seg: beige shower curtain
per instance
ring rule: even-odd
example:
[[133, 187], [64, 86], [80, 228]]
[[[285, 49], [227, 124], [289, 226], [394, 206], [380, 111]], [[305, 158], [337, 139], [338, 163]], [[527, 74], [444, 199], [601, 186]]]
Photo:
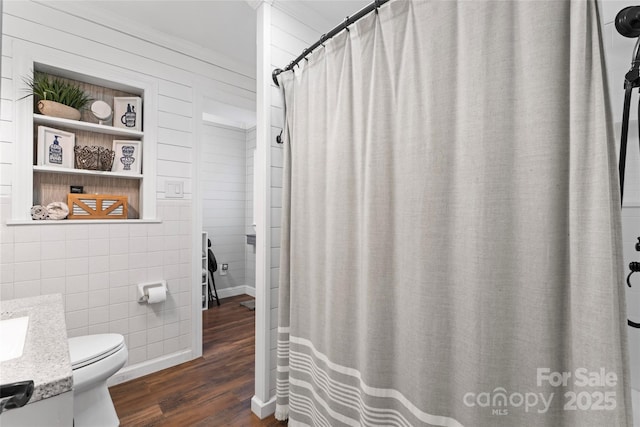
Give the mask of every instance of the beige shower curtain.
[[440, 426], [631, 427], [616, 162], [604, 78], [605, 74], [595, 1], [391, 1], [324, 45], [294, 70], [280, 75], [286, 105], [285, 154], [277, 374], [277, 418], [289, 418], [289, 426]]

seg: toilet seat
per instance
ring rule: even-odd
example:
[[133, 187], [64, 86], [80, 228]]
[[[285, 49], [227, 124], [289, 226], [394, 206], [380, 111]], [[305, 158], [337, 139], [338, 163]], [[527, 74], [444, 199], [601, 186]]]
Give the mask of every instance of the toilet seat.
[[125, 346], [124, 337], [119, 334], [98, 334], [92, 335], [68, 338], [72, 371], [104, 359], [120, 350]]
[[72, 338], [68, 340], [73, 376], [74, 422], [75, 427], [92, 427], [96, 426], [115, 427], [119, 426], [119, 420], [109, 393], [107, 381], [126, 364], [128, 357], [128, 352], [123, 335], [117, 334], [99, 334]]

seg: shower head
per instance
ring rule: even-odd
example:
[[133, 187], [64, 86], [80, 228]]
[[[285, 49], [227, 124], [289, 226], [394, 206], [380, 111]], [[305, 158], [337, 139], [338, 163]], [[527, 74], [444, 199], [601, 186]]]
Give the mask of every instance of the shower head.
[[618, 33], [625, 37], [632, 38], [637, 38], [632, 56], [631, 64], [631, 68], [625, 76], [625, 87], [628, 85], [633, 88], [640, 87], [640, 6], [628, 6], [619, 11], [614, 20]]
[[615, 22], [615, 26], [618, 32], [624, 37], [633, 38], [640, 36], [640, 6], [630, 6], [623, 9], [616, 15]]

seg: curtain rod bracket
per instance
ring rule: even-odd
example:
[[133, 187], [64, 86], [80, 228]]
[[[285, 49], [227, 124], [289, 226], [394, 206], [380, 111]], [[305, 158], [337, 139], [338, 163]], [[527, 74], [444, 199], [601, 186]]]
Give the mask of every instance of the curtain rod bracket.
[[283, 72], [283, 70], [279, 68], [277, 68], [273, 70], [272, 75], [272, 79], [276, 86], [279, 87], [279, 84], [277, 78], [278, 75]]
[[348, 26], [375, 10], [376, 14], [378, 13], [378, 8], [390, 0], [374, 0], [374, 1], [351, 16], [347, 16], [344, 22], [335, 27], [328, 33], [323, 34], [317, 42], [303, 51], [303, 53], [282, 70], [280, 68], [273, 71], [272, 76], [274, 83], [279, 86], [276, 76], [284, 71], [288, 71], [293, 70], [294, 66], [298, 64], [303, 59], [308, 60], [307, 55], [314, 51], [319, 46], [325, 47], [324, 43], [340, 32], [345, 29], [349, 31]]

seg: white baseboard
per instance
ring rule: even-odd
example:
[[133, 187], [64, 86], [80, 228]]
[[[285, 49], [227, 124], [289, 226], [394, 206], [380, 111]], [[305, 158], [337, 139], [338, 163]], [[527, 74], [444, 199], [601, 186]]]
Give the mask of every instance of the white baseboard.
[[276, 397], [274, 396], [266, 403], [261, 401], [258, 397], [254, 395], [251, 400], [251, 409], [253, 413], [261, 419], [263, 419], [275, 413], [276, 403]]
[[247, 294], [255, 298], [255, 288], [245, 285], [241, 285], [243, 286], [238, 286], [234, 287], [219, 289], [217, 290], [218, 296], [221, 299], [239, 295]]
[[193, 359], [192, 351], [189, 349], [150, 360], [133, 365], [125, 367], [112, 376], [108, 381], [108, 386], [112, 386], [141, 377], [167, 368], [175, 366]]
[[[191, 349], [187, 349], [182, 351], [125, 367], [111, 377], [108, 381], [108, 386], [112, 386], [138, 378], [161, 370], [169, 368], [194, 359], [193, 353]], [[222, 289], [218, 290], [218, 295], [220, 299], [245, 294], [255, 297], [255, 288], [245, 285], [235, 287]], [[273, 400], [273, 409], [271, 413], [275, 412], [275, 400]], [[268, 412], [265, 417], [271, 414]], [[271, 401], [265, 405], [270, 405]]]

